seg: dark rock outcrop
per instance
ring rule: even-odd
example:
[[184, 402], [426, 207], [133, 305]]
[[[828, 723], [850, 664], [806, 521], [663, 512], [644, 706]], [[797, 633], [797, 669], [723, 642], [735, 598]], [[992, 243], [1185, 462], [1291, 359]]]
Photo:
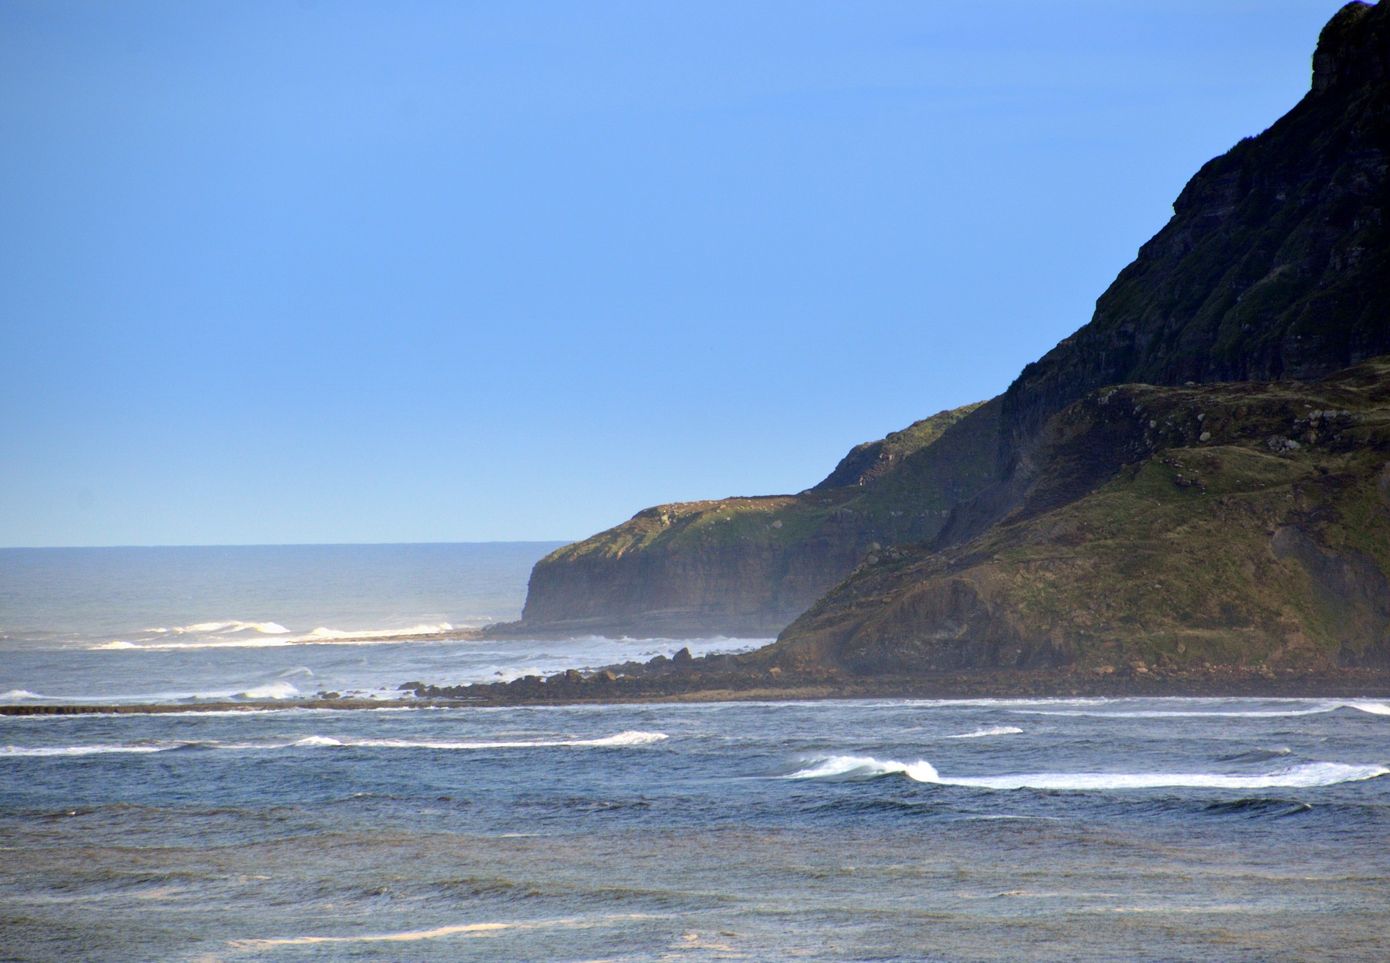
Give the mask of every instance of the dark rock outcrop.
[[1350, 3], [1334, 16], [1319, 38], [1311, 92], [1273, 126], [1204, 165], [1175, 200], [1173, 217], [1099, 298], [1092, 321], [1027, 367], [1004, 395], [1005, 461], [1024, 455], [1047, 417], [1096, 388], [1119, 383], [1181, 384], [1195, 382], [1316, 378], [1390, 350], [1390, 180], [1390, 103], [1386, 74], [1390, 56], [1390, 6]]

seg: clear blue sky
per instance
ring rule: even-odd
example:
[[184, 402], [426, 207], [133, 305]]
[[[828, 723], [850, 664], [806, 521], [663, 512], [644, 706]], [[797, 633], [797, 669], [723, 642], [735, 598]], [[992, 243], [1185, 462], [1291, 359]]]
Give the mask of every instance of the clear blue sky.
[[659, 501], [801, 490], [819, 480], [848, 448], [940, 409], [998, 394], [1023, 365], [1088, 320], [1096, 295], [1170, 214], [1170, 202], [1200, 163], [1266, 127], [1305, 93], [1315, 37], [1340, 0], [877, 2], [195, 2], [4, 0], [0, 19], [0, 545], [50, 545], [580, 538]]

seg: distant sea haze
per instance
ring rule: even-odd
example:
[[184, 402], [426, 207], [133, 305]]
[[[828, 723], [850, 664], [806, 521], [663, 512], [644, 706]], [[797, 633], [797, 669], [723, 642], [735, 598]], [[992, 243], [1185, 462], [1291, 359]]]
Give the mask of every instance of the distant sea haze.
[[[208, 700], [292, 700], [325, 692], [372, 698], [396, 698], [402, 683], [418, 680], [453, 683], [497, 680], [671, 654], [684, 643], [593, 638], [558, 642], [484, 642], [438, 639], [454, 630], [519, 617], [532, 564], [560, 543], [441, 544], [21, 549], [0, 549], [0, 702], [194, 702]], [[692, 644], [696, 653], [746, 647], [755, 643], [714, 640]]]
[[0, 549], [0, 632], [8, 641], [74, 644], [121, 641], [228, 641], [256, 636], [307, 636], [311, 634], [409, 632], [442, 624], [475, 625], [519, 616], [531, 564], [560, 543], [400, 544]]

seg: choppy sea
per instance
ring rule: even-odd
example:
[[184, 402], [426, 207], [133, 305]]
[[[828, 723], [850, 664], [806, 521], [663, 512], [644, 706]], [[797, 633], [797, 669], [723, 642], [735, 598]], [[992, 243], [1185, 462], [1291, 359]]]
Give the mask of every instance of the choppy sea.
[[[319, 689], [390, 696], [401, 681], [451, 682], [652, 654], [683, 643], [586, 639], [571, 643], [427, 641], [436, 627], [516, 617], [530, 564], [550, 546], [380, 546], [261, 549], [8, 550], [0, 554], [0, 686], [6, 700], [184, 701], [192, 713], [0, 717], [0, 960], [455, 960], [1385, 960], [1390, 940], [1390, 703], [1381, 699], [1209, 699], [908, 700], [536, 708], [196, 711], [197, 701], [271, 691], [287, 706]], [[696, 649], [743, 647], [752, 641], [710, 639]], [[380, 641], [415, 630], [417, 641]]]

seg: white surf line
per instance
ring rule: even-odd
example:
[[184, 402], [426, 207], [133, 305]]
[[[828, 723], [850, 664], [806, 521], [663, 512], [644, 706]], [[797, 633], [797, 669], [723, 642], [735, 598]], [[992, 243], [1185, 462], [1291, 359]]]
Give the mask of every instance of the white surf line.
[[257, 951], [287, 946], [359, 943], [368, 942], [391, 943], [410, 942], [459, 936], [477, 937], [508, 931], [521, 931], [558, 928], [576, 929], [595, 928], [621, 922], [656, 918], [646, 914], [622, 914], [590, 919], [566, 919], [526, 922], [486, 922], [448, 925], [431, 929], [348, 936], [306, 936], [275, 938], [254, 938], [230, 940], [227, 945], [236, 950]]
[[288, 742], [226, 742], [214, 740], [183, 740], [154, 743], [98, 744], [29, 747], [12, 745], [0, 746], [0, 757], [59, 757], [125, 753], [146, 754], [186, 748], [229, 751], [273, 751], [291, 749], [352, 748], [414, 749], [472, 751], [560, 748], [628, 748], [654, 744], [669, 739], [666, 733], [629, 730], [612, 735], [588, 739], [564, 738], [499, 741], [446, 742], [421, 740], [336, 738], [320, 735], [310, 735]]
[[1104, 711], [1099, 709], [1093, 710], [1030, 709], [1014, 708], [1008, 710], [1020, 714], [1052, 716], [1129, 719], [1192, 718], [1276, 718], [1321, 715], [1344, 709], [1352, 709], [1372, 715], [1390, 715], [1390, 703], [1370, 700], [1348, 700], [1322, 703], [1301, 708], [1263, 709], [1182, 709], [1178, 710], [1154, 709]]
[[314, 735], [305, 737], [290, 743], [267, 745], [245, 744], [234, 748], [266, 749], [336, 747], [460, 750], [525, 749], [536, 748], [617, 748], [647, 745], [669, 739], [667, 733], [629, 730], [614, 735], [592, 738], [473, 741], [466, 742], [392, 739], [343, 739]]
[[982, 728], [968, 733], [946, 736], [950, 739], [967, 739], [984, 738], [996, 736], [1022, 734], [1023, 730], [1019, 727], [1007, 726], [993, 726]]
[[1032, 789], [1070, 791], [1097, 791], [1164, 788], [1253, 789], [1284, 788], [1315, 788], [1390, 776], [1390, 768], [1378, 765], [1355, 765], [1327, 762], [1314, 762], [1262, 774], [1245, 775], [1196, 772], [1041, 772], [972, 777], [944, 777], [926, 760], [911, 762], [878, 759], [874, 757], [836, 755], [813, 760], [814, 764], [783, 777], [790, 779], [815, 779], [858, 776], [871, 778], [889, 775], [903, 775], [919, 783], [996, 790]]

